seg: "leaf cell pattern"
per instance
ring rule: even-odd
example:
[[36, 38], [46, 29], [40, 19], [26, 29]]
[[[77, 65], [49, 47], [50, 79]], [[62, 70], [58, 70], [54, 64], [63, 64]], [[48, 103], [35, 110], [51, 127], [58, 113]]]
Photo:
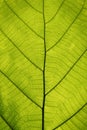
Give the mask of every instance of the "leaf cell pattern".
[[0, 130], [64, 130], [87, 130], [87, 0], [33, 0], [1, 0], [0, 3]]

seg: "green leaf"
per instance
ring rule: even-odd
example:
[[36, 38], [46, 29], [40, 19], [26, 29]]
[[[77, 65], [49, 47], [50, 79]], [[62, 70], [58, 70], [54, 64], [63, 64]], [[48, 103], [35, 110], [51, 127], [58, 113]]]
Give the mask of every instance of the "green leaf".
[[0, 130], [87, 130], [87, 0], [24, 0], [0, 0]]

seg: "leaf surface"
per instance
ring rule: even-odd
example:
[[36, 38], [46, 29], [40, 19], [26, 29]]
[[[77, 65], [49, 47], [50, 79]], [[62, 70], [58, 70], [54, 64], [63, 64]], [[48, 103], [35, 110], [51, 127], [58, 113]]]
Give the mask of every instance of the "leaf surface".
[[49, 0], [1, 0], [0, 3], [0, 130], [64, 130], [87, 130], [87, 0]]

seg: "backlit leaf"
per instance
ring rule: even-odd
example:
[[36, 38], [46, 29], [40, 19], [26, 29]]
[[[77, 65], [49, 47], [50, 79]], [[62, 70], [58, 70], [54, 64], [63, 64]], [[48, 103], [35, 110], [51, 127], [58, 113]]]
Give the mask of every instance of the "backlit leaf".
[[0, 0], [0, 130], [87, 130], [87, 0]]

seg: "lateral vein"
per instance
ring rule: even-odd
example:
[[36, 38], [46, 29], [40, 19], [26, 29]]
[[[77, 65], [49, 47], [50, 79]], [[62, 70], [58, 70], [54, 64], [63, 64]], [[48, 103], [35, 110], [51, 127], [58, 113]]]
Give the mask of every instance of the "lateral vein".
[[26, 24], [26, 28], [27, 27], [35, 34], [42, 39], [45, 39], [41, 36], [28, 25], [16, 12], [9, 6], [6, 0], [4, 1], [7, 6], [13, 13], [14, 15], [15, 13], [15, 15], [19, 20], [20, 18], [20, 22], [21, 20], [24, 24], [25, 26]]
[[42, 14], [42, 12], [33, 7], [27, 0], [24, 0], [29, 6], [37, 12], [41, 14]]
[[57, 126], [53, 129], [51, 130], [54, 130], [60, 127], [70, 120], [71, 119], [76, 115], [84, 108], [86, 107], [87, 103], [85, 103], [82, 107], [71, 116], [63, 122]]
[[48, 52], [56, 46], [63, 38], [70, 29], [77, 19], [81, 13], [84, 8], [85, 0], [84, 1], [84, 3], [81, 8], [79, 12], [76, 16], [72, 22], [68, 27], [64, 33], [57, 42], [48, 49], [47, 50], [46, 52]]
[[78, 62], [86, 52], [87, 50], [87, 48], [79, 57], [70, 68], [66, 73], [56, 85], [45, 94], [46, 96], [51, 92], [57, 87], [58, 87], [58, 86], [66, 77], [71, 71]]
[[1, 28], [0, 30], [5, 37], [15, 46], [13, 47], [17, 47], [15, 48], [28, 60], [33, 66], [34, 64], [34, 68], [35, 67], [41, 71], [43, 70], [32, 61], [30, 61], [32, 60], [28, 58], [16, 45], [7, 35]]
[[0, 116], [2, 119], [7, 125], [11, 130], [14, 130], [12, 127], [4, 117], [5, 116], [0, 115]]
[[26, 97], [33, 103], [41, 109], [41, 106], [38, 104], [27, 95], [26, 94], [26, 93], [21, 90], [16, 83], [12, 80], [1, 70], [0, 69], [0, 73], [4, 75], [16, 88]]

